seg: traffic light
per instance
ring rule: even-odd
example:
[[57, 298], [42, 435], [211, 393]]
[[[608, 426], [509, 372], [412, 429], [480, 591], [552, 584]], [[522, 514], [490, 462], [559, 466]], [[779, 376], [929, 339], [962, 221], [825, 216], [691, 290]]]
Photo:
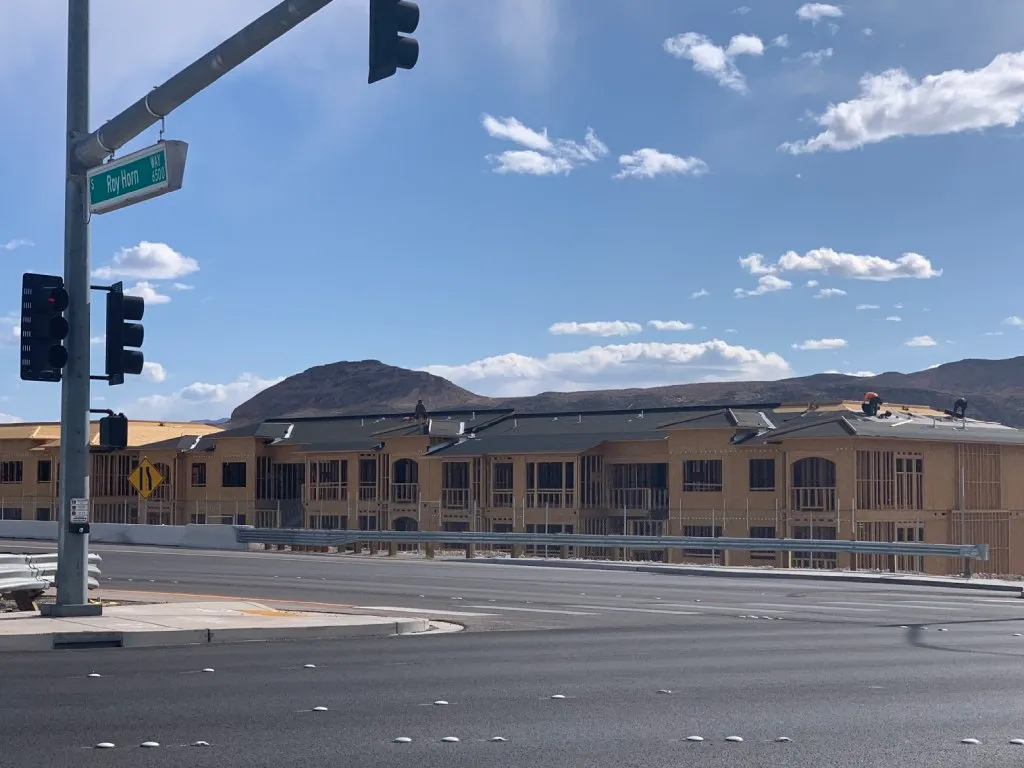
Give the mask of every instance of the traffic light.
[[128, 443], [128, 418], [122, 413], [110, 413], [99, 420], [99, 446], [106, 450], [124, 450]]
[[138, 322], [144, 317], [145, 303], [143, 298], [123, 294], [123, 283], [119, 282], [110, 286], [107, 293], [106, 314], [106, 344], [105, 371], [109, 385], [123, 385], [125, 374], [136, 375], [141, 374], [144, 366], [144, 355], [138, 348], [142, 346], [144, 338], [144, 326]]
[[68, 309], [69, 297], [64, 287], [64, 279], [59, 276], [24, 273], [22, 285], [22, 302], [20, 336], [20, 379], [27, 381], [61, 382], [62, 369], [68, 362], [68, 352], [63, 343], [69, 333], [69, 324], [63, 313]]
[[417, 28], [420, 17], [419, 6], [407, 0], [370, 0], [369, 35], [369, 85], [394, 75], [398, 68], [409, 70], [416, 65], [419, 54], [419, 44], [415, 38], [403, 36], [412, 34]]

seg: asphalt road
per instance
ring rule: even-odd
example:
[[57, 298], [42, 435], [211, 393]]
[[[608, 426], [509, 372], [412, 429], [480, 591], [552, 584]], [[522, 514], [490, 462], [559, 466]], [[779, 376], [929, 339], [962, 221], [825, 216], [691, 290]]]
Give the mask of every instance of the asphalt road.
[[[0, 766], [66, 768], [163, 766], [205, 768], [360, 766], [530, 766], [534, 768], [656, 768], [697, 764], [714, 768], [898, 766], [1004, 768], [1024, 761], [1024, 748], [1008, 742], [1024, 735], [1019, 699], [1024, 682], [1024, 640], [979, 623], [953, 627], [945, 634], [850, 623], [739, 622], [728, 617], [699, 615], [661, 626], [510, 632], [478, 632], [360, 641], [268, 643], [133, 650], [119, 649], [0, 654]], [[964, 736], [981, 740], [976, 746], [959, 744]], [[116, 744], [115, 749], [94, 749], [101, 740]], [[149, 739], [161, 747], [140, 748]], [[200, 739], [210, 746], [187, 746]]]
[[[507, 630], [600, 627], [687, 627], [714, 616], [733, 625], [749, 622], [811, 625], [922, 626], [932, 630], [973, 627], [998, 637], [1024, 631], [1024, 600], [1005, 593], [873, 584], [711, 577], [497, 565], [451, 561], [434, 561], [286, 553], [222, 553], [98, 545], [93, 548], [103, 556], [101, 583], [103, 589], [224, 596], [312, 604], [305, 607], [356, 606], [364, 612], [427, 617], [463, 623], [470, 629]], [[0, 551], [52, 551], [51, 544], [0, 541]]]

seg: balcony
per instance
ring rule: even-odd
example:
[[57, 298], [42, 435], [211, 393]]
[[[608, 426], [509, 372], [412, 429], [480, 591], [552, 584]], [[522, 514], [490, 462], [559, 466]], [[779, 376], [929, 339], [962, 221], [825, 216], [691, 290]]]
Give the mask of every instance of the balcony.
[[393, 483], [391, 486], [391, 499], [394, 504], [416, 504], [419, 500], [419, 487], [418, 483]]
[[445, 509], [466, 510], [470, 508], [470, 490], [467, 488], [447, 488], [442, 490], [441, 506]]
[[348, 499], [347, 486], [337, 483], [324, 483], [310, 486], [308, 492], [308, 501], [345, 501]]
[[376, 482], [372, 483], [360, 483], [358, 492], [359, 494], [358, 498], [359, 502], [371, 502], [377, 500], [378, 496]]
[[493, 491], [491, 495], [491, 502], [490, 506], [493, 508], [514, 508], [514, 492], [511, 490], [501, 490], [499, 491]]
[[664, 488], [641, 488], [613, 488], [608, 490], [608, 507], [612, 510], [637, 510], [668, 509], [668, 490]]
[[831, 512], [836, 510], [836, 489], [832, 487], [793, 488], [791, 492], [791, 509], [795, 511], [816, 512]]
[[532, 490], [527, 493], [525, 503], [527, 508], [539, 509], [548, 508], [573, 508], [575, 500], [575, 492], [571, 490]]

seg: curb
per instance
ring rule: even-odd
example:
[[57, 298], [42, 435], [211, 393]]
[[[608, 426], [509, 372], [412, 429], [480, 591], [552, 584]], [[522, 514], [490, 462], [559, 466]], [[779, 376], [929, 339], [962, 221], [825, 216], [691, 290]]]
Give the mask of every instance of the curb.
[[531, 560], [514, 558], [476, 558], [469, 560], [459, 560], [455, 562], [593, 570], [729, 578], [755, 578], [789, 580], [808, 580], [837, 583], [848, 582], [893, 585], [919, 586], [939, 588], [1008, 592], [1024, 598], [1024, 586], [964, 581], [939, 581], [934, 579], [851, 573], [844, 573], [840, 575], [822, 575], [801, 571], [796, 572], [783, 570], [752, 569], [748, 572], [728, 570], [715, 570], [705, 567], [642, 565], [622, 565], [598, 562], [564, 560]]
[[250, 628], [204, 629], [110, 632], [62, 632], [0, 636], [0, 652], [111, 648], [143, 648], [292, 640], [348, 639], [375, 637], [391, 637], [423, 633], [430, 629], [430, 619], [415, 618], [395, 620], [385, 623], [342, 626], [320, 626], [285, 628]]

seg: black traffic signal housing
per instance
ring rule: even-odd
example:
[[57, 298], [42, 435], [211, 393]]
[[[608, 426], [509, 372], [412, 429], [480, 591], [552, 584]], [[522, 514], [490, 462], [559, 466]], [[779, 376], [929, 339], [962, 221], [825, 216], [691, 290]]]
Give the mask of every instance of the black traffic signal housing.
[[61, 382], [62, 370], [68, 360], [68, 352], [64, 344], [69, 332], [69, 324], [63, 313], [68, 309], [69, 297], [61, 276], [24, 273], [22, 284], [22, 303], [20, 333], [20, 379], [27, 381]]
[[107, 288], [106, 319], [105, 329], [106, 335], [105, 373], [110, 386], [123, 384], [125, 375], [137, 375], [142, 373], [144, 365], [144, 355], [140, 349], [144, 340], [144, 326], [138, 321], [143, 319], [145, 308], [145, 300], [140, 297], [125, 295], [123, 291], [123, 283], [119, 282]]
[[108, 415], [99, 420], [99, 446], [104, 450], [116, 451], [127, 449], [128, 441], [128, 419], [122, 412], [117, 414], [108, 411]]
[[415, 38], [409, 37], [417, 28], [420, 20], [420, 10], [418, 5], [407, 0], [370, 0], [369, 33], [369, 70], [368, 83], [372, 84], [376, 82], [393, 76], [399, 68], [410, 70], [416, 65], [419, 55], [419, 44]]

